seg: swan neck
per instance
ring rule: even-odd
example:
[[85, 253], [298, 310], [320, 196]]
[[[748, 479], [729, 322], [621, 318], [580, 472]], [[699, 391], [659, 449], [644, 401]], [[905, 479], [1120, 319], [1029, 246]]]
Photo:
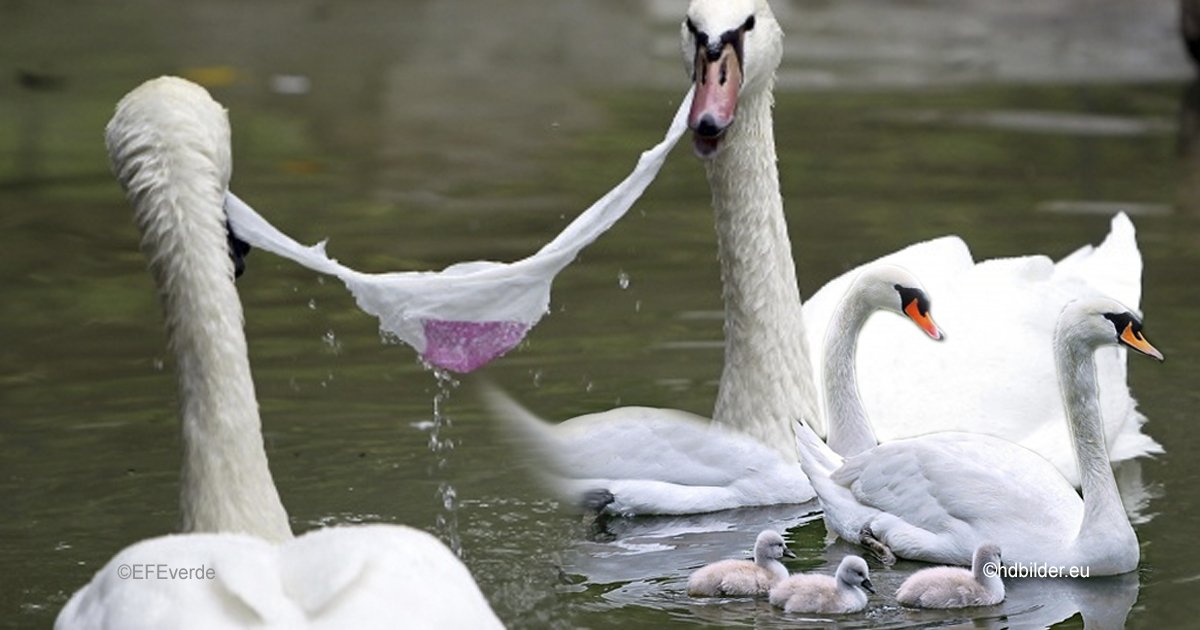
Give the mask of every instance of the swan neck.
[[[271, 476], [264, 447], [255, 392], [249, 365], [241, 305], [233, 281], [232, 264], [228, 256], [222, 206], [223, 187], [171, 180], [168, 173], [169, 191], [150, 190], [146, 195], [132, 195], [147, 254], [165, 312], [169, 347], [177, 363], [181, 411], [181, 529], [185, 532], [242, 532], [276, 542], [292, 536], [286, 514]], [[191, 166], [179, 166], [173, 173], [195, 172]]]
[[1132, 528], [1125, 513], [1108, 455], [1099, 400], [1099, 393], [1094, 356], [1096, 348], [1084, 342], [1072, 342], [1070, 335], [1058, 334], [1056, 338], [1056, 357], [1061, 389], [1081, 482], [1084, 516], [1079, 535], [1081, 539], [1094, 536], [1100, 538], [1110, 537], [1124, 529], [1132, 536]]
[[856, 373], [856, 355], [859, 333], [874, 310], [862, 298], [855, 283], [835, 311], [825, 339], [823, 375], [829, 425], [828, 444], [833, 451], [845, 458], [875, 447], [878, 443], [861, 400]]
[[788, 573], [786, 567], [778, 559], [766, 557], [756, 557], [755, 564], [773, 574], [778, 579], [783, 579], [787, 577]]
[[780, 192], [772, 125], [772, 97], [770, 89], [743, 97], [735, 124], [728, 130], [722, 151], [705, 165], [713, 199], [725, 309], [725, 360], [713, 421], [749, 433], [794, 462], [799, 456], [790, 422], [800, 418], [810, 423], [816, 420], [816, 399], [802, 321], [801, 303]]

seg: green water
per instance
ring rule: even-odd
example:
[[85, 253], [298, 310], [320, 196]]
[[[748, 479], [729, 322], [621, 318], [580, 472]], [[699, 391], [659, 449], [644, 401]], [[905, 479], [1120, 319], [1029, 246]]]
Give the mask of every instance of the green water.
[[[225, 2], [174, 11], [146, 1], [109, 9], [13, 2], [0, 4], [0, 67], [8, 78], [0, 90], [0, 321], [0, 625], [42, 628], [109, 557], [132, 542], [174, 530], [179, 462], [173, 363], [166, 355], [160, 314], [126, 203], [104, 164], [101, 131], [117, 99], [142, 80], [167, 72], [205, 79], [232, 115], [235, 155], [234, 190], [304, 242], [330, 237], [330, 254], [362, 270], [429, 269], [472, 258], [511, 260], [532, 251], [628, 172], [637, 153], [658, 140], [684, 87], [681, 71], [662, 47], [630, 45], [630, 52], [657, 50], [625, 80], [523, 21], [469, 28], [452, 55], [430, 43], [453, 38], [453, 9], [437, 3], [322, 5], [263, 4], [236, 16]], [[698, 163], [680, 146], [639, 205], [558, 278], [549, 315], [521, 348], [481, 372], [441, 386], [405, 347], [381, 344], [374, 320], [357, 311], [343, 287], [260, 251], [239, 285], [272, 471], [297, 532], [332, 523], [398, 522], [461, 538], [464, 559], [501, 618], [511, 626], [795, 625], [760, 602], [697, 603], [682, 592], [688, 571], [706, 561], [743, 554], [765, 523], [785, 527], [798, 556], [790, 570], [829, 570], [848, 547], [825, 547], [823, 525], [798, 507], [618, 523], [612, 543], [589, 542], [578, 517], [532, 484], [521, 460], [475, 397], [474, 384], [490, 379], [547, 418], [563, 418], [629, 403], [710, 412], [722, 362], [719, 285], [709, 193]], [[1168, 452], [1137, 470], [1154, 498], [1137, 530], [1143, 548], [1137, 575], [1083, 582], [1014, 581], [1001, 608], [957, 613], [913, 613], [874, 597], [868, 613], [839, 620], [842, 625], [954, 624], [984, 627], [1067, 625], [1166, 627], [1193, 624], [1200, 608], [1190, 596], [1200, 573], [1191, 527], [1198, 521], [1195, 407], [1200, 295], [1200, 163], [1184, 84], [1168, 82], [1060, 82], [946, 85], [922, 88], [782, 89], [775, 112], [781, 176], [801, 288], [806, 295], [843, 270], [918, 240], [957, 232], [979, 258], [1040, 252], [1058, 257], [1104, 236], [1109, 215], [1055, 211], [1097, 201], [1133, 208], [1145, 263], [1143, 307], [1147, 334], [1168, 357], [1166, 364], [1130, 360], [1130, 380], [1153, 435]], [[290, 96], [270, 90], [273, 75], [309, 76], [310, 92]], [[920, 565], [904, 563], [872, 577], [886, 594]], [[637, 11], [627, 6], [598, 16], [597, 30], [627, 23]], [[566, 7], [545, 17], [570, 35], [581, 29]], [[668, 22], [635, 27], [669, 44], [677, 33]], [[443, 417], [436, 450], [430, 447], [435, 398]], [[448, 512], [438, 488], [453, 486], [459, 505]]]

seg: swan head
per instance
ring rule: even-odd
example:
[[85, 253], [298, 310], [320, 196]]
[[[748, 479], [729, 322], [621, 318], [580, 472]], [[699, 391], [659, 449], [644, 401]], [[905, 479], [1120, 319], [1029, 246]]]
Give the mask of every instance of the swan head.
[[694, 85], [695, 93], [688, 120], [696, 153], [701, 158], [712, 158], [720, 150], [725, 133], [735, 122], [739, 100], [745, 96], [769, 90], [782, 57], [782, 31], [765, 0], [693, 0], [689, 7], [681, 31], [684, 60]]
[[[137, 220], [143, 228], [158, 232], [175, 221], [165, 204], [149, 203], [147, 198], [161, 194], [163, 179], [169, 175], [176, 177], [175, 187], [196, 195], [225, 195], [231, 175], [230, 129], [226, 110], [200, 85], [175, 77], [161, 77], [147, 81], [124, 97], [117, 105], [116, 112], [106, 128], [106, 139], [111, 169], [137, 210]], [[232, 259], [235, 278], [242, 274], [250, 247], [234, 234], [225, 215], [204, 218], [224, 224], [228, 255]], [[192, 207], [194, 212], [204, 212], [209, 206]], [[174, 171], [167, 169], [164, 164], [176, 166]]]
[[866, 562], [861, 557], [851, 555], [844, 558], [839, 565], [836, 574], [836, 579], [842, 583], [857, 588], [861, 588], [870, 593], [875, 593], [874, 587], [869, 577], [869, 571]]
[[1143, 325], [1139, 315], [1119, 302], [1108, 297], [1093, 297], [1074, 300], [1067, 305], [1060, 316], [1056, 335], [1057, 339], [1065, 337], [1095, 347], [1106, 345], [1122, 345], [1142, 354], [1152, 357], [1160, 361], [1164, 360], [1163, 354], [1148, 342], [1143, 333]]
[[934, 321], [930, 309], [931, 305], [930, 300], [921, 282], [912, 273], [901, 267], [883, 264], [871, 266], [860, 273], [849, 291], [848, 298], [862, 300], [867, 306], [880, 310], [895, 312], [911, 320], [931, 338], [939, 341], [944, 339], [944, 334]]
[[796, 558], [795, 554], [787, 547], [783, 538], [779, 533], [773, 530], [765, 530], [757, 536], [754, 549], [755, 561], [770, 559], [777, 560], [782, 557]]

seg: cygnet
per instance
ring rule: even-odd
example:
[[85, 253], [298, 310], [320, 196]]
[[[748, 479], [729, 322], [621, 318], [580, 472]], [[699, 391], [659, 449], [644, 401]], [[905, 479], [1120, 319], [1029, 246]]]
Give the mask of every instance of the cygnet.
[[985, 543], [978, 546], [973, 554], [972, 569], [945, 566], [926, 569], [916, 572], [901, 585], [896, 594], [897, 601], [906, 606], [922, 608], [955, 608], [996, 605], [1005, 599], [1005, 587], [996, 570], [1001, 564], [1001, 549], [995, 544]]
[[787, 548], [781, 534], [772, 530], [765, 530], [757, 536], [754, 549], [754, 560], [723, 560], [700, 568], [691, 575], [688, 582], [688, 594], [697, 597], [765, 596], [774, 584], [787, 577], [787, 570], [778, 559], [785, 556], [794, 558], [795, 554]]
[[772, 605], [790, 612], [839, 614], [858, 612], [865, 608], [868, 599], [867, 592], [874, 593], [866, 562], [859, 556], [846, 556], [841, 562], [834, 576], [811, 574], [795, 574], [779, 582], [769, 591], [769, 600]]

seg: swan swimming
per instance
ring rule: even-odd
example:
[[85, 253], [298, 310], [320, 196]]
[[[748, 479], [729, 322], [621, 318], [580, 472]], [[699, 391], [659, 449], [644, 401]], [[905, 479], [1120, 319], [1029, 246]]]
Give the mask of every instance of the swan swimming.
[[842, 559], [834, 576], [811, 574], [796, 574], [788, 577], [772, 587], [769, 593], [769, 603], [789, 613], [809, 613], [842, 614], [857, 612], [864, 609], [868, 601], [867, 592], [875, 593], [866, 562], [861, 557], [851, 555]]
[[[608, 490], [616, 499], [605, 509], [619, 514], [679, 514], [776, 503], [803, 503], [814, 496], [800, 469], [789, 418], [801, 418], [823, 436], [827, 431], [819, 369], [824, 358], [809, 353], [837, 323], [831, 316], [858, 268], [825, 285], [802, 308], [778, 183], [772, 114], [774, 74], [782, 58], [782, 31], [765, 0], [693, 0], [681, 29], [682, 50], [696, 89], [688, 121], [696, 151], [702, 157], [712, 194], [725, 307], [725, 360], [712, 419], [672, 409], [622, 407], [550, 424], [495, 389], [486, 396], [493, 414], [508, 421], [547, 469], [538, 471], [574, 497], [592, 490]], [[883, 442], [946, 429], [988, 433], [1019, 443], [1048, 458], [1074, 485], [1079, 483], [1050, 353], [1054, 318], [1067, 302], [1097, 289], [1135, 307], [1140, 299], [1142, 265], [1131, 221], [1118, 214], [1107, 239], [1099, 247], [1085, 246], [1056, 264], [1042, 256], [974, 262], [964, 241], [951, 236], [919, 243], [875, 261], [903, 266], [922, 279], [939, 300], [939, 318], [956, 334], [954, 343], [930, 344], [896, 332], [897, 322], [878, 317], [868, 322], [862, 338], [858, 372], [877, 435]], [[1109, 455], [1116, 461], [1162, 452], [1161, 446], [1140, 431], [1144, 420], [1128, 391], [1123, 351], [1107, 348], [1097, 356]], [[855, 452], [875, 445], [846, 434], [832, 441], [837, 451]], [[981, 365], [994, 376], [988, 380], [972, 378]], [[1012, 352], [1012, 336], [1023, 339], [1024, 352]], [[909, 392], [937, 388], [934, 395], [915, 397]], [[923, 364], [922, 372], [906, 369], [902, 362]], [[999, 295], [1007, 308], [996, 309]]]
[[[230, 627], [331, 628], [391, 628], [402, 618], [407, 628], [502, 627], [462, 562], [435, 537], [411, 527], [383, 525], [325, 528], [295, 538], [269, 471], [249, 361], [222, 203], [231, 173], [230, 131], [225, 111], [200, 87], [178, 78], [164, 77], [146, 82], [123, 98], [106, 130], [111, 167], [128, 194], [165, 313], [169, 345], [178, 363], [182, 429], [181, 534], [147, 539], [123, 549], [68, 601], [55, 622], [59, 630], [83, 628], [207, 628]], [[172, 570], [190, 570], [191, 579], [162, 579], [163, 565]]]
[[[1119, 343], [1161, 361], [1163, 355], [1144, 338], [1140, 318], [1111, 297], [1095, 296], [1071, 301], [1057, 318], [1054, 346], [1058, 378], [1082, 483], [1082, 498], [1048, 460], [1021, 446], [985, 434], [944, 432], [888, 442], [843, 460], [806, 426], [797, 423], [797, 439], [803, 454], [801, 462], [819, 497], [828, 530], [846, 540], [867, 546], [886, 563], [894, 562], [895, 556], [937, 563], [970, 565], [974, 550], [985, 541], [1000, 545], [1009, 563], [1040, 563], [1088, 573], [1082, 577], [1125, 573], [1136, 569], [1140, 555], [1137, 539], [1123, 507], [1106, 449], [1094, 356], [1099, 348]], [[853, 380], [827, 381], [828, 405], [842, 415], [833, 423], [871, 432]]]
[[970, 570], [957, 567], [936, 567], [920, 570], [905, 580], [896, 593], [897, 602], [907, 606], [921, 608], [956, 608], [997, 605], [1005, 599], [1005, 586], [997, 571], [1002, 561], [1001, 549], [995, 545], [985, 542], [974, 551]]
[[688, 581], [687, 592], [692, 597], [765, 596], [774, 584], [787, 577], [788, 572], [778, 558], [785, 557], [796, 558], [795, 554], [788, 549], [782, 536], [774, 530], [765, 530], [756, 537], [753, 561], [732, 559], [709, 564], [693, 572]]

